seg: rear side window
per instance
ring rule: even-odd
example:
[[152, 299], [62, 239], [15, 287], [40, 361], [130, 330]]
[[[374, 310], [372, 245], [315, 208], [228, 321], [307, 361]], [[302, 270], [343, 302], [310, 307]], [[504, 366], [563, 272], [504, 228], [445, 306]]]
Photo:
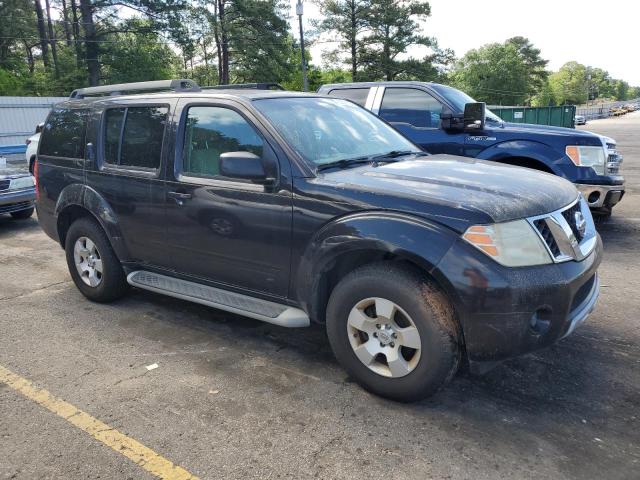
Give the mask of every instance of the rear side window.
[[158, 169], [160, 164], [162, 145], [168, 110], [167, 107], [151, 106], [147, 107], [132, 107], [108, 109], [105, 113], [104, 142], [104, 161], [109, 164], [130, 167], [150, 169]]
[[262, 139], [251, 125], [237, 112], [228, 108], [209, 106], [197, 106], [188, 108], [185, 132], [185, 142], [182, 173], [191, 176], [203, 176], [208, 177], [220, 175], [220, 154], [228, 152], [246, 151], [262, 157], [264, 144]]
[[391, 123], [407, 123], [419, 128], [440, 128], [440, 114], [442, 110], [442, 105], [436, 99], [426, 92], [413, 88], [386, 88], [379, 113], [380, 117]]
[[345, 99], [350, 100], [364, 107], [369, 93], [369, 88], [357, 88], [353, 89], [335, 89], [329, 92], [329, 95], [336, 97]]
[[81, 159], [84, 158], [84, 152], [87, 116], [87, 109], [66, 109], [56, 108], [51, 112], [43, 129], [41, 143], [39, 153], [41, 155]]

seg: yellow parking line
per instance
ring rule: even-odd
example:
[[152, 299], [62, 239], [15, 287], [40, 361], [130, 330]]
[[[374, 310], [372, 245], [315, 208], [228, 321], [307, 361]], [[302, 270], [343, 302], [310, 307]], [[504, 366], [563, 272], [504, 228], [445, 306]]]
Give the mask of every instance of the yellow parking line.
[[70, 423], [134, 462], [152, 474], [162, 479], [173, 480], [198, 480], [198, 478], [137, 441], [128, 437], [115, 429], [61, 399], [56, 397], [46, 390], [35, 387], [31, 382], [21, 377], [0, 365], [0, 381], [29, 399], [35, 402], [68, 421]]

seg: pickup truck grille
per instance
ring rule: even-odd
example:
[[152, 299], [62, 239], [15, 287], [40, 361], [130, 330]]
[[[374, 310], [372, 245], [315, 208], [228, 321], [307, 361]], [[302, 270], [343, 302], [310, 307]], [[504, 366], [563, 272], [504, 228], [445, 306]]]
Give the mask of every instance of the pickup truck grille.
[[6, 190], [9, 188], [10, 184], [10, 180], [8, 179], [2, 179], [4, 180], [0, 180], [0, 191]]
[[597, 244], [597, 235], [594, 223], [586, 201], [581, 196], [570, 205], [559, 210], [548, 214], [530, 218], [528, 220], [546, 246], [549, 253], [556, 263], [572, 260], [580, 261], [590, 254]]

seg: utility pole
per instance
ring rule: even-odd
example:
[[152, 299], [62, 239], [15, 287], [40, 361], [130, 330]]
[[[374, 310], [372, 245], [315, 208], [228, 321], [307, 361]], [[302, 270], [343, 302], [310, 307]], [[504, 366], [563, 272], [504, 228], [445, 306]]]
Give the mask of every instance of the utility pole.
[[305, 50], [304, 43], [303, 20], [303, 5], [302, 0], [298, 0], [296, 7], [296, 13], [299, 19], [300, 40], [301, 54], [301, 65], [303, 80], [303, 89], [305, 92], [308, 91], [308, 83], [306, 67]]

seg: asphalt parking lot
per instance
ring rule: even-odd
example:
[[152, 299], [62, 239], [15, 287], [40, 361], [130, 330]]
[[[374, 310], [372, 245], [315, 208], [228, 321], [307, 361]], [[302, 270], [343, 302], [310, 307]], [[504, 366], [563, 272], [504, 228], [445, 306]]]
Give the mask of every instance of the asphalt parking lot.
[[[621, 118], [589, 122], [585, 129], [615, 137], [625, 158], [623, 171], [627, 179], [627, 194], [610, 219], [598, 224], [606, 249], [601, 271], [602, 290], [599, 304], [589, 320], [572, 335], [552, 348], [504, 363], [482, 377], [459, 374], [447, 388], [429, 400], [409, 405], [393, 403], [370, 395], [353, 383], [334, 360], [322, 328], [289, 330], [135, 289], [126, 299], [110, 305], [92, 304], [81, 296], [69, 277], [62, 249], [42, 233], [35, 218], [21, 222], [0, 216], [0, 478], [154, 478], [148, 471], [149, 457], [132, 462], [130, 441], [136, 441], [178, 467], [166, 466], [167, 478], [222, 478], [453, 479], [640, 478], [640, 161], [640, 111]], [[62, 399], [78, 410], [64, 415]], [[122, 437], [103, 434], [118, 431]]]

